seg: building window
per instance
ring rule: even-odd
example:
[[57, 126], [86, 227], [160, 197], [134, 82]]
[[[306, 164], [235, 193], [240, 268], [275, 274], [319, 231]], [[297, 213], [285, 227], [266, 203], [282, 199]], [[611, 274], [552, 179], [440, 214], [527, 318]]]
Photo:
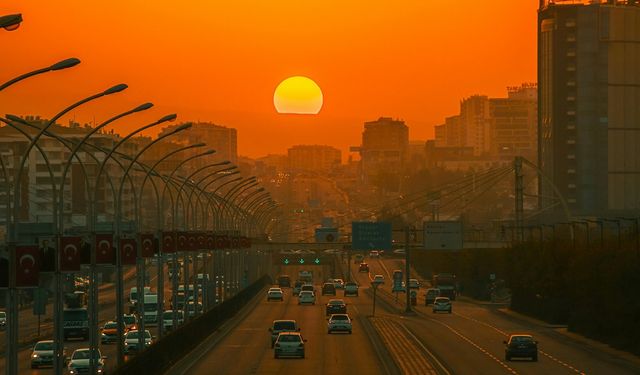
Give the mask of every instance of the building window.
[[577, 71], [576, 70], [576, 66], [574, 65], [569, 65], [566, 67], [566, 71], [571, 72]]
[[569, 96], [565, 99], [568, 101], [575, 101], [575, 97], [573, 96]]
[[576, 39], [575, 35], [568, 35], [566, 39], [567, 42], [575, 42], [576, 40]]
[[568, 201], [566, 202], [571, 203], [576, 203], [576, 199], [574, 198], [570, 198], [566, 200]]
[[568, 144], [572, 145], [576, 143], [577, 142], [573, 139], [569, 139], [568, 141], [567, 139], [567, 144]]
[[570, 124], [568, 125], [567, 126], [567, 130], [575, 130], [575, 128], [576, 128], [574, 124]]
[[568, 110], [567, 113], [567, 115], [571, 116], [575, 116], [576, 113], [575, 110]]
[[568, 169], [567, 172], [569, 174], [575, 174], [575, 169]]
[[575, 19], [567, 19], [565, 22], [565, 26], [569, 28], [571, 27], [575, 27], [576, 26], [576, 22]]
[[567, 50], [566, 56], [569, 57], [575, 57], [576, 55], [576, 51], [574, 50], [569, 50], [568, 52]]
[[576, 82], [574, 81], [567, 81], [566, 85], [569, 87], [574, 87], [576, 86]]
[[567, 157], [567, 159], [575, 159], [575, 155], [573, 154], [568, 154]]

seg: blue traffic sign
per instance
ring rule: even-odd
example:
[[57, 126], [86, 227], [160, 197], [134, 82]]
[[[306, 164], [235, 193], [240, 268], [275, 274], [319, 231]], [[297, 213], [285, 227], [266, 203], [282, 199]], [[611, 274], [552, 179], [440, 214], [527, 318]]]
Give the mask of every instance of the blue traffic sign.
[[352, 222], [352, 250], [392, 250], [392, 227], [390, 222]]

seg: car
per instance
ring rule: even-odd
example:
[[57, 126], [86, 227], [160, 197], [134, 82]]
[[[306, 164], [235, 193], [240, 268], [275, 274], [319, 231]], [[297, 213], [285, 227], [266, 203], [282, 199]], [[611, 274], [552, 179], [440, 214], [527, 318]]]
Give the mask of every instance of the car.
[[[168, 331], [169, 331], [173, 330], [174, 322], [173, 320], [174, 312], [173, 310], [167, 310], [165, 311], [164, 311], [162, 316], [164, 329]], [[183, 325], [184, 321], [184, 311], [182, 310], [176, 310], [177, 326]]]
[[341, 279], [333, 279], [333, 282], [335, 289], [343, 289], [344, 287], [344, 281]]
[[379, 285], [384, 284], [384, 276], [379, 274], [376, 274], [373, 279], [372, 282]]
[[84, 373], [89, 373], [90, 367], [90, 360], [92, 356], [95, 361], [97, 372], [102, 375], [106, 373], [105, 359], [108, 357], [102, 355], [101, 351], [98, 349], [94, 349], [93, 354], [89, 348], [80, 348], [75, 350], [70, 358], [67, 367], [69, 375], [74, 375]]
[[334, 332], [339, 331], [348, 332], [350, 335], [352, 332], [352, 323], [350, 317], [345, 313], [343, 314], [332, 314], [329, 319], [327, 329], [327, 333], [330, 334]]
[[371, 250], [369, 253], [369, 257], [372, 258], [379, 258], [379, 252], [376, 250]]
[[420, 283], [417, 279], [413, 278], [409, 279], [409, 289], [419, 289], [420, 287]]
[[[34, 369], [38, 368], [42, 366], [53, 366], [54, 358], [54, 340], [44, 340], [42, 341], [38, 341], [34, 346], [30, 357], [31, 363], [31, 368]], [[63, 358], [65, 358], [65, 349], [63, 349]]]
[[[124, 354], [128, 355], [129, 354], [134, 354], [138, 352], [139, 346], [139, 330], [128, 331], [124, 338]], [[149, 330], [144, 330], [144, 342], [145, 348], [149, 347], [152, 343], [153, 338]]]
[[281, 288], [277, 287], [273, 287], [268, 290], [267, 295], [267, 301], [275, 300], [282, 301], [283, 301], [283, 296], [284, 294]]
[[352, 296], [350, 295], [358, 296], [359, 294], [358, 288], [358, 284], [354, 282], [347, 282], [346, 284], [345, 282], [344, 292], [344, 296]]
[[0, 330], [2, 330], [6, 329], [7, 317], [6, 312], [4, 311], [0, 311]]
[[404, 255], [406, 253], [405, 249], [401, 248], [402, 249], [397, 249], [393, 250], [393, 253], [397, 255]]
[[297, 296], [299, 293], [303, 284], [305, 284], [301, 281], [296, 281], [294, 285], [293, 291], [293, 295]]
[[359, 264], [358, 272], [369, 272], [369, 265], [367, 263], [363, 262]]
[[308, 341], [304, 339], [299, 332], [284, 332], [279, 334], [274, 344], [274, 358], [277, 359], [283, 356], [298, 356], [305, 359], [305, 342]]
[[[132, 313], [135, 311], [136, 305], [139, 297], [137, 287], [133, 287], [130, 289], [129, 296], [129, 312]], [[146, 285], [143, 289], [145, 295], [151, 293], [151, 287], [147, 286]]]
[[291, 287], [291, 279], [289, 275], [280, 275], [278, 278], [278, 286], [282, 288], [287, 287], [287, 288]]
[[321, 290], [321, 294], [324, 295], [331, 295], [335, 296], [336, 294], [336, 289], [333, 283], [334, 282], [327, 282], [325, 283], [324, 283]]
[[402, 281], [399, 286], [394, 281], [392, 288], [392, 292], [396, 293], [398, 292], [405, 293], [406, 291], [406, 285], [404, 281]]
[[505, 360], [510, 361], [514, 358], [529, 358], [534, 362], [538, 360], [538, 342], [534, 339], [532, 335], [526, 334], [511, 334], [508, 341], [502, 341], [505, 345]]
[[107, 321], [101, 329], [101, 343], [106, 344], [115, 343], [118, 337], [118, 331], [117, 322], [113, 321]]
[[311, 284], [305, 284], [301, 287], [300, 291], [310, 291], [315, 293], [315, 287]]
[[187, 317], [191, 318], [197, 314], [201, 314], [203, 310], [203, 304], [199, 301], [197, 304], [193, 301], [189, 301], [189, 303], [185, 306], [185, 310], [187, 315]]
[[344, 315], [347, 311], [347, 307], [345, 302], [341, 299], [330, 299], [326, 305], [326, 315], [329, 316], [332, 314], [343, 313]]
[[301, 291], [299, 295], [298, 303], [299, 305], [304, 304], [310, 304], [315, 305], [316, 300], [315, 293], [311, 291]]
[[448, 312], [450, 315], [452, 312], [452, 307], [450, 299], [447, 297], [436, 297], [436, 298], [433, 305], [433, 313], [442, 312], [440, 311]]
[[435, 299], [440, 296], [440, 290], [437, 288], [428, 288], [425, 294], [425, 306], [427, 306], [434, 303]]
[[269, 330], [271, 334], [271, 347], [273, 348], [279, 334], [285, 332], [299, 332], [300, 329], [295, 320], [274, 320]]

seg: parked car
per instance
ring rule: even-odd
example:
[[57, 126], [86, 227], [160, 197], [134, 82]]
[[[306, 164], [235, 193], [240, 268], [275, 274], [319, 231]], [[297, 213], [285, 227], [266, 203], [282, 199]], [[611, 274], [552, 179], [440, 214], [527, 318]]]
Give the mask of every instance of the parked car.
[[440, 290], [437, 288], [430, 288], [426, 290], [425, 299], [425, 306], [427, 306], [434, 303], [435, 299], [440, 296]]
[[[54, 344], [53, 340], [46, 340], [42, 341], [39, 341], [34, 345], [32, 353], [30, 357], [31, 359], [31, 368], [33, 369], [38, 368], [42, 366], [53, 366], [54, 358]], [[64, 347], [63, 349], [63, 358], [66, 358], [65, 354], [66, 354]]]
[[353, 282], [348, 282], [345, 284], [344, 291], [344, 296], [352, 296], [350, 295], [358, 296], [359, 294], [358, 287], [357, 283]]
[[345, 302], [341, 299], [330, 299], [326, 305], [326, 315], [329, 316], [332, 314], [345, 313], [347, 312], [347, 307]]
[[279, 334], [276, 341], [274, 345], [274, 358], [278, 359], [283, 356], [298, 356], [305, 359], [305, 342], [308, 341], [304, 339], [299, 332], [284, 332]]
[[450, 314], [452, 313], [452, 305], [450, 299], [447, 297], [437, 297], [434, 302], [433, 307], [433, 313], [442, 312], [442, 311], [447, 312]]
[[109, 321], [104, 324], [101, 330], [101, 343], [106, 344], [115, 343], [118, 337], [117, 326], [117, 322], [113, 321]]
[[358, 271], [361, 272], [369, 272], [369, 265], [367, 263], [363, 262], [361, 263], [360, 263]]
[[283, 294], [284, 296], [282, 289], [278, 287], [273, 287], [268, 290], [267, 295], [267, 301], [275, 300], [282, 301], [283, 301]]
[[[128, 332], [125, 336], [124, 341], [124, 354], [128, 355], [137, 353], [139, 350], [139, 334], [140, 334], [138, 330]], [[152, 343], [153, 338], [149, 330], [144, 330], [144, 342], [145, 348], [149, 347]]]
[[306, 304], [310, 304], [315, 305], [316, 300], [315, 293], [311, 291], [301, 291], [299, 295], [298, 305]]
[[346, 314], [334, 314], [329, 318], [327, 330], [328, 334], [338, 331], [348, 332], [350, 335], [352, 332], [352, 323], [350, 317]]
[[67, 366], [69, 374], [74, 375], [84, 373], [88, 373], [90, 369], [90, 363], [91, 355], [96, 361], [96, 370], [101, 374], [105, 374], [106, 369], [105, 362], [106, 356], [102, 356], [101, 350], [95, 349], [92, 354], [89, 348], [81, 348], [75, 350], [70, 358]]
[[534, 362], [538, 360], [538, 343], [531, 335], [525, 334], [515, 334], [510, 336], [508, 341], [502, 341], [505, 345], [505, 360], [510, 361], [514, 358], [529, 358]]
[[270, 334], [271, 338], [271, 347], [273, 347], [276, 340], [279, 334], [285, 332], [299, 332], [300, 330], [295, 320], [274, 320], [271, 327], [269, 329]]
[[323, 284], [322, 289], [321, 291], [322, 295], [331, 295], [335, 296], [336, 294], [336, 289], [333, 283], [334, 282], [327, 282]]

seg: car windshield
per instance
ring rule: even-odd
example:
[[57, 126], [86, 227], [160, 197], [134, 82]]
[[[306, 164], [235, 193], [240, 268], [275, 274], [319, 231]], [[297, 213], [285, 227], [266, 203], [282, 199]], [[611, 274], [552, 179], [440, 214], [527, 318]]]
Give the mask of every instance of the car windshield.
[[300, 342], [300, 336], [298, 335], [280, 335], [278, 339], [279, 342]]
[[271, 288], [270, 287], [269, 292], [281, 292], [281, 289], [275, 288]]
[[331, 305], [342, 305], [345, 303], [341, 300], [330, 300], [329, 303]]
[[[77, 350], [73, 353], [72, 360], [76, 360], [89, 359], [90, 357], [90, 351], [88, 350]], [[92, 356], [96, 359], [100, 359], [101, 355], [99, 351], [94, 351]]]
[[[126, 338], [129, 339], [134, 339], [139, 337], [138, 331], [131, 331], [126, 334]], [[149, 331], [145, 331], [145, 338], [150, 338], [151, 336], [150, 332]]]
[[347, 315], [333, 315], [331, 319], [334, 320], [347, 320], [349, 319]]
[[357, 284], [353, 282], [348, 282], [344, 285], [347, 287], [353, 287], [357, 286]]
[[65, 310], [63, 313], [63, 320], [66, 321], [83, 321], [88, 320], [88, 314], [87, 310], [82, 309], [80, 310]]
[[6, 318], [6, 312], [2, 311], [0, 311], [0, 318]]
[[54, 346], [53, 342], [40, 342], [35, 345], [34, 350], [39, 351], [49, 351], [53, 350]]
[[528, 344], [533, 342], [533, 338], [529, 336], [514, 336], [513, 338], [512, 336], [511, 342], [515, 344]]
[[273, 329], [278, 331], [287, 330], [295, 330], [296, 326], [295, 322], [289, 321], [283, 321], [279, 322], [275, 322], [273, 328]]

